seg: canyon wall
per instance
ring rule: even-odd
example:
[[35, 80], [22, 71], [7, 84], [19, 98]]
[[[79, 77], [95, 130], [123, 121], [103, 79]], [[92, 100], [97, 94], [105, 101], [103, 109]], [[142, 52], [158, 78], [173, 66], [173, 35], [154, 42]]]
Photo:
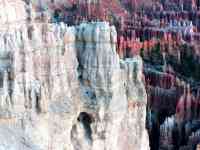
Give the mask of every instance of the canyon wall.
[[142, 71], [143, 67], [142, 60], [138, 55], [132, 58], [121, 60], [116, 52], [117, 34], [114, 26], [110, 26], [107, 22], [83, 23], [77, 26], [68, 26], [62, 23], [57, 24], [29, 22], [21, 23], [17, 25], [10, 24], [11, 28], [2, 28], [0, 35], [0, 99], [0, 150], [7, 150], [100, 150], [104, 149], [109, 150], [149, 150], [148, 136], [145, 127], [147, 97], [142, 78], [143, 78]]

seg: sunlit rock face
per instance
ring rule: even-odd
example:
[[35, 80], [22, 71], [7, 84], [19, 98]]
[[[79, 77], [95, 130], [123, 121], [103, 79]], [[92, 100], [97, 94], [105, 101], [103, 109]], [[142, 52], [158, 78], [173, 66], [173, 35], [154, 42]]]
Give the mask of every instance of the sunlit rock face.
[[46, 150], [50, 149], [57, 150], [100, 150], [104, 149], [109, 150], [149, 150], [148, 136], [145, 128], [146, 108], [146, 94], [142, 78], [142, 59], [138, 56], [130, 59], [120, 60], [116, 52], [116, 47], [117, 35], [114, 27], [105, 22], [98, 22], [69, 27], [63, 23], [58, 24], [36, 23], [33, 22], [28, 24], [20, 24], [16, 27], [8, 28], [0, 33], [0, 99], [0, 150]]
[[17, 22], [26, 20], [26, 12], [24, 8], [25, 8], [25, 3], [23, 1], [19, 0], [11, 1], [13, 0], [0, 0], [0, 16], [1, 26], [7, 24], [13, 23], [17, 23]]

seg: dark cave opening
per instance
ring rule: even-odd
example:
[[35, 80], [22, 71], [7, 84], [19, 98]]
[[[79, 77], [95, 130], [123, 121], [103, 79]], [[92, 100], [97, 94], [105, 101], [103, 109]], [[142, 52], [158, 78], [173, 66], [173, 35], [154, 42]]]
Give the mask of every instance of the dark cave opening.
[[85, 135], [86, 135], [88, 139], [92, 140], [92, 133], [91, 124], [93, 121], [94, 120], [92, 116], [86, 112], [81, 112], [78, 117], [77, 120], [83, 124], [85, 131]]
[[41, 98], [38, 93], [37, 95], [36, 93], [36, 106], [35, 106], [38, 114], [39, 113], [41, 112], [41, 107], [40, 102]]

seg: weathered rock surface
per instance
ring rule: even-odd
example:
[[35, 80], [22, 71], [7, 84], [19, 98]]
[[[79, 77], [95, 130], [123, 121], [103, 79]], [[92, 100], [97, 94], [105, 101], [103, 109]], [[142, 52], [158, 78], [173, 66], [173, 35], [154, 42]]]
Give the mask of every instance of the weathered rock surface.
[[109, 150], [149, 150], [148, 136], [145, 128], [146, 108], [146, 102], [147, 98], [145, 88], [142, 79], [142, 61], [139, 56], [121, 61], [116, 51], [117, 34], [114, 27], [105, 22], [90, 23], [88, 24], [84, 23], [78, 26], [69, 27], [64, 24], [32, 23], [28, 24], [19, 24], [17, 28], [14, 27], [0, 32], [0, 80], [0, 150], [46, 150], [50, 149], [55, 150], [100, 150], [104, 149]]

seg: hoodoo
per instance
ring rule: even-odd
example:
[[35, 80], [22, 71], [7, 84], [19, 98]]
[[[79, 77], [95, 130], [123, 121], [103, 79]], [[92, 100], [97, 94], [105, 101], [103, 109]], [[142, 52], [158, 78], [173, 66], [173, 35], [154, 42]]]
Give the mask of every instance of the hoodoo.
[[[117, 33], [115, 27], [106, 22], [98, 22], [84, 23], [74, 26], [69, 26], [63, 23], [49, 23], [48, 20], [44, 22], [39, 21], [35, 18], [32, 20], [23, 18], [29, 11], [25, 11], [25, 3], [18, 1], [13, 2], [9, 1], [3, 1], [1, 7], [11, 14], [1, 16], [1, 22], [2, 28], [0, 34], [0, 63], [1, 86], [0, 99], [0, 150], [7, 150], [100, 150], [104, 149], [109, 150], [149, 150], [148, 136], [145, 126], [147, 97], [144, 84], [142, 78], [142, 59], [138, 56], [124, 60], [120, 59], [117, 53]], [[18, 10], [18, 6], [23, 15], [12, 16]], [[8, 11], [7, 7], [12, 9]]]

